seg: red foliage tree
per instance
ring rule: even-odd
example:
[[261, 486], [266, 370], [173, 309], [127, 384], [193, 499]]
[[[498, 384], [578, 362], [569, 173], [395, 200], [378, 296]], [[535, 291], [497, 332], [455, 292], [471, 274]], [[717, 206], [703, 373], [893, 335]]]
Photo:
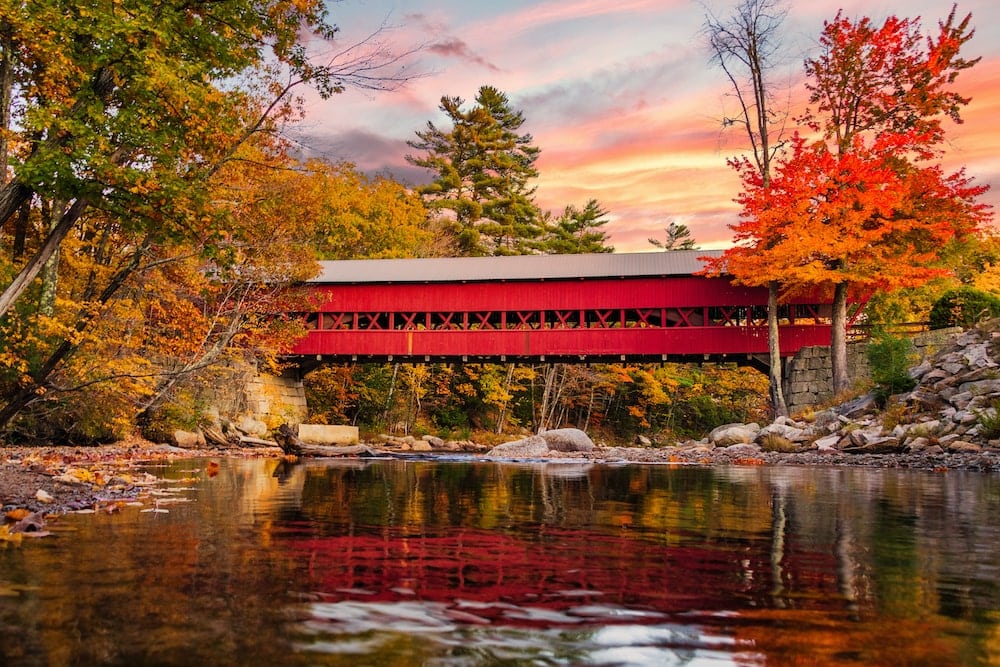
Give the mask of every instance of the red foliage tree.
[[727, 272], [745, 284], [761, 285], [778, 280], [787, 292], [821, 289], [833, 294], [833, 337], [831, 342], [835, 393], [847, 389], [846, 356], [847, 301], [851, 290], [895, 289], [918, 285], [944, 271], [933, 267], [945, 243], [971, 234], [990, 217], [989, 207], [976, 201], [988, 186], [975, 185], [963, 170], [947, 175], [938, 163], [946, 118], [960, 123], [959, 109], [970, 101], [951, 88], [958, 74], [977, 62], [959, 58], [960, 48], [972, 35], [969, 15], [956, 25], [954, 8], [936, 36], [923, 38], [918, 20], [889, 18], [877, 29], [867, 18], [853, 22], [839, 15], [826, 25], [821, 39], [822, 55], [806, 62], [811, 109], [802, 117], [805, 125], [820, 134], [813, 142], [797, 134], [768, 184], [747, 160], [733, 162], [743, 181], [741, 221], [733, 227], [737, 244], [710, 268]]

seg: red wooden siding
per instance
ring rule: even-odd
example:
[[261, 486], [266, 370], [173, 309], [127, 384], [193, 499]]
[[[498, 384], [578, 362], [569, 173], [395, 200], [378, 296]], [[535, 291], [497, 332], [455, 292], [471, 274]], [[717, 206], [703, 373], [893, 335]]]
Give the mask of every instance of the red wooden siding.
[[[766, 289], [737, 286], [722, 277], [670, 276], [474, 282], [314, 284], [323, 302], [317, 313], [307, 315], [310, 332], [295, 348], [293, 353], [335, 359], [377, 360], [526, 359], [574, 360], [663, 359], [675, 357], [760, 355], [767, 353]], [[829, 305], [814, 305], [804, 302], [785, 307], [781, 343], [783, 355], [795, 354], [802, 346], [830, 344]]]

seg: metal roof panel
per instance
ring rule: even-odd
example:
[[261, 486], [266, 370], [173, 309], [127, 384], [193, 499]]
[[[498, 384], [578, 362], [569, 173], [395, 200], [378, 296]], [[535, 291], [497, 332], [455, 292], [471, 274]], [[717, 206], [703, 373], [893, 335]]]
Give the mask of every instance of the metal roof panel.
[[712, 250], [663, 252], [542, 255], [440, 258], [341, 260], [320, 262], [322, 272], [308, 283], [317, 284], [402, 283], [542, 280], [559, 279], [691, 275], [702, 269], [705, 264], [698, 258], [719, 256], [724, 251]]

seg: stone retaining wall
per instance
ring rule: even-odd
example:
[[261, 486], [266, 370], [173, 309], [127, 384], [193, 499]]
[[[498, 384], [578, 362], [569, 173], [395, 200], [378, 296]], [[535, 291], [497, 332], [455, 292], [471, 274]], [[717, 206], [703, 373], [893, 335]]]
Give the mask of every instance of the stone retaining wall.
[[270, 430], [283, 423], [298, 424], [306, 420], [307, 412], [305, 390], [302, 380], [290, 377], [256, 374], [248, 380], [244, 386], [247, 412], [255, 418], [265, 423]]
[[[832, 398], [832, 366], [828, 347], [807, 347], [786, 361], [784, 371], [784, 395], [790, 412], [824, 403]], [[910, 338], [913, 346], [914, 365], [933, 354], [963, 330], [957, 327], [918, 333]], [[870, 381], [870, 369], [866, 353], [867, 340], [848, 344], [848, 375], [856, 382]]]

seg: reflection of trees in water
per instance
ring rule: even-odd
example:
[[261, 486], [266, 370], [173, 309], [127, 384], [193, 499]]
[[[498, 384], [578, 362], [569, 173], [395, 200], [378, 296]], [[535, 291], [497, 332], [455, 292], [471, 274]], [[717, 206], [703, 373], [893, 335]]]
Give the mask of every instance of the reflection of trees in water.
[[[276, 461], [225, 461], [215, 479], [198, 481], [193, 502], [170, 507], [171, 514], [74, 518], [72, 535], [3, 551], [2, 583], [19, 596], [0, 596], [0, 618], [8, 628], [6, 647], [23, 646], [61, 665], [67, 655], [126, 663], [131, 647], [156, 645], [212, 665], [239, 655], [279, 659], [289, 651], [282, 634], [282, 605], [292, 591], [334, 599], [352, 596], [339, 589], [357, 586], [381, 596], [480, 596], [483, 601], [502, 595], [550, 608], [600, 601], [679, 614], [695, 608], [707, 613], [698, 618], [754, 643], [765, 655], [859, 655], [873, 665], [900, 656], [899, 662], [968, 664], [996, 662], [1000, 525], [1000, 476], [969, 473], [919, 474], [895, 471], [529, 464], [351, 461], [304, 463], [282, 470]], [[197, 476], [198, 463], [184, 462], [169, 470], [175, 479]], [[70, 625], [80, 631], [72, 637], [62, 630]]]

